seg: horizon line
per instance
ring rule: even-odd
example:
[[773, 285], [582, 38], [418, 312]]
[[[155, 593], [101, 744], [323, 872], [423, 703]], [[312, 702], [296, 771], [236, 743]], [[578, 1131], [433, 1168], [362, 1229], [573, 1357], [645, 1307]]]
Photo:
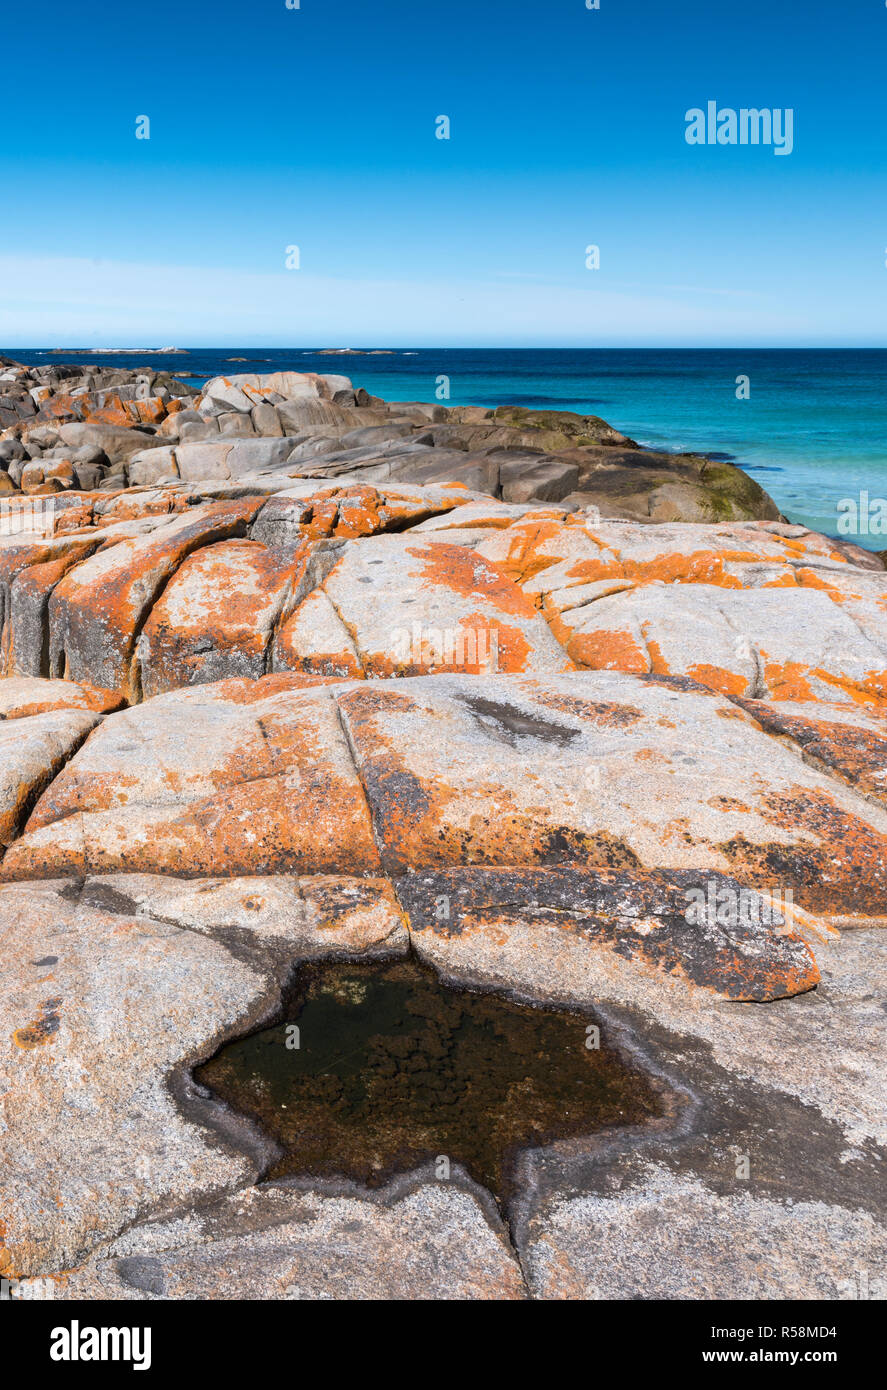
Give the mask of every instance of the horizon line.
[[72, 344], [55, 345], [23, 343], [0, 344], [0, 355], [15, 351], [42, 352], [56, 354], [67, 351], [83, 355], [130, 355], [141, 352], [159, 356], [188, 355], [194, 353], [244, 348], [252, 351], [263, 350], [349, 356], [356, 355], [441, 351], [608, 351], [672, 351], [676, 352], [755, 351], [783, 352], [790, 351], [874, 351], [887, 351], [887, 343], [813, 343], [758, 344], [741, 342], [718, 344], [655, 344], [647, 343], [625, 344], [537, 344], [527, 343], [497, 344], [410, 344], [387, 348], [368, 347], [350, 348], [329, 347], [319, 348], [296, 344], [252, 343], [235, 342], [193, 345], [189, 347], [160, 348], [143, 345], [132, 347], [117, 347], [103, 344], [92, 347], [76, 346]]

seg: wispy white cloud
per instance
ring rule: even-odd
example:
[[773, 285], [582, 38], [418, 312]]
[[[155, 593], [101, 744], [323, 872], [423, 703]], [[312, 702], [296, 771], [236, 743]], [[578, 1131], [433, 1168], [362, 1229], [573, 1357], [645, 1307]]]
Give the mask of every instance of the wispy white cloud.
[[[0, 254], [0, 344], [78, 346], [122, 343], [208, 345], [215, 343], [432, 345], [485, 343], [614, 344], [786, 341], [816, 330], [804, 306], [792, 311], [782, 304], [743, 304], [741, 291], [699, 291], [698, 287], [665, 286], [650, 290], [609, 287], [601, 274], [587, 271], [576, 285], [522, 278], [520, 284], [440, 278], [422, 280], [325, 278], [303, 270], [268, 273], [210, 267]], [[711, 305], [686, 300], [687, 289], [729, 301]]]

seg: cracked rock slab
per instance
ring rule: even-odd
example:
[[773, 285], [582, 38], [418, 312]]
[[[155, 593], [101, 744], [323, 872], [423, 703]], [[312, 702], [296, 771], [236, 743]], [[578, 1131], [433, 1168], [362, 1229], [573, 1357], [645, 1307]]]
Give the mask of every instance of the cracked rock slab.
[[[34, 799], [61, 768], [86, 735], [95, 727], [101, 717], [93, 709], [65, 707], [40, 713], [8, 716], [0, 720], [0, 847], [8, 845], [17, 835]], [[1, 689], [7, 682], [0, 682]]]
[[58, 1277], [58, 1297], [103, 1299], [215, 1299], [224, 1298], [292, 1300], [513, 1300], [527, 1297], [521, 1272], [501, 1225], [483, 1209], [473, 1195], [451, 1182], [425, 1183], [395, 1198], [367, 1200], [355, 1195], [332, 1195], [273, 1185], [254, 1188], [185, 1218], [136, 1227], [80, 1270]]
[[408, 937], [403, 914], [388, 880], [331, 875], [181, 879], [149, 874], [118, 874], [89, 878], [85, 888], [86, 900], [210, 935], [234, 930], [257, 938], [261, 942], [283, 946], [300, 959], [345, 955], [403, 954], [408, 948]]
[[769, 735], [737, 704], [702, 687], [661, 678], [587, 672], [561, 676], [425, 677], [404, 682], [368, 681], [291, 688], [305, 677], [272, 676], [256, 684], [230, 681], [166, 695], [107, 717], [44, 791], [2, 866], [6, 880], [96, 872], [143, 872], [193, 875], [295, 872], [369, 875], [472, 865], [513, 867], [570, 864], [590, 869], [674, 869], [729, 874], [756, 892], [791, 894], [802, 911], [861, 922], [884, 919], [887, 818], [882, 808], [802, 758], [798, 749]]
[[143, 917], [123, 916], [79, 903], [70, 886], [59, 882], [0, 888], [0, 1181], [1, 1185], [0, 1268], [7, 1277], [32, 1275], [72, 1266], [141, 1215], [186, 1203], [256, 1180], [260, 1148], [221, 1139], [183, 1115], [170, 1089], [171, 1076], [192, 1061], [203, 1060], [235, 1033], [262, 1019], [278, 995], [277, 971], [259, 956], [246, 965], [218, 941]]
[[728, 694], [773, 698], [878, 701], [887, 687], [887, 657], [884, 650], [862, 633], [848, 611], [819, 589], [779, 587], [742, 590], [697, 583], [663, 585], [656, 583], [598, 597], [592, 604], [563, 612], [555, 626], [572, 657], [585, 666], [687, 676]]
[[753, 579], [755, 568], [768, 567], [791, 583], [797, 567], [828, 568], [834, 576], [844, 572], [859, 580], [860, 572], [830, 539], [805, 528], [770, 522], [741, 522], [722, 524], [640, 524], [625, 520], [596, 521], [576, 513], [562, 526], [550, 522], [534, 525], [531, 515], [512, 528], [509, 537], [491, 537], [483, 553], [522, 570], [522, 583], [534, 591], [548, 593], [600, 578], [617, 578], [639, 583], [705, 583], [737, 589]]
[[574, 864], [590, 869], [689, 869], [731, 874], [751, 889], [792, 891], [796, 904], [810, 912], [883, 921], [887, 896], [887, 821], [881, 809], [803, 761], [797, 753], [765, 735], [734, 703], [707, 690], [611, 673], [579, 673], [562, 677], [426, 678], [399, 684], [381, 682], [337, 689], [336, 695], [368, 796], [385, 867], [391, 874], [461, 865], [516, 866]]
[[281, 631], [278, 663], [292, 668], [381, 677], [421, 675], [445, 671], [478, 672], [565, 671], [572, 665], [533, 604], [497, 565], [477, 557], [469, 548], [419, 536], [385, 536], [349, 543], [323, 583], [322, 592], [311, 595]]
[[70, 568], [86, 558], [96, 548], [97, 540], [58, 535], [50, 537], [0, 537], [0, 671], [7, 675], [38, 676], [41, 672], [49, 596]]
[[724, 1195], [711, 1190], [700, 1178], [677, 1176], [652, 1164], [644, 1184], [614, 1196], [588, 1195], [557, 1201], [536, 1224], [524, 1258], [532, 1294], [539, 1299], [564, 1299], [821, 1300], [859, 1297], [864, 1272], [871, 1270], [877, 1287], [886, 1289], [881, 1272], [887, 1265], [887, 1230], [868, 1213], [822, 1202], [779, 1202], [747, 1192]]
[[[741, 884], [722, 875], [707, 878], [696, 873], [589, 870], [562, 867], [534, 869], [462, 869], [440, 873], [409, 874], [399, 881], [398, 894], [408, 913], [418, 955], [448, 972], [471, 977], [472, 968], [506, 944], [509, 954], [530, 951], [559, 962], [565, 984], [568, 978], [567, 964], [590, 971], [619, 973], [620, 967], [666, 975], [733, 1000], [764, 1001], [812, 989], [820, 978], [812, 950], [781, 915], [772, 927], [763, 900], [755, 901], [755, 911], [726, 922], [719, 921], [715, 904], [719, 891], [740, 897]], [[711, 903], [697, 915], [690, 912], [691, 891]]]
[[326, 687], [273, 694], [249, 704], [238, 698], [238, 681], [169, 694], [108, 717], [37, 802], [22, 838], [12, 847], [2, 867], [6, 879], [100, 872], [148, 872], [197, 876], [285, 872], [378, 874], [379, 863], [366, 802], [334, 704]]
[[630, 522], [593, 523], [573, 516], [563, 524], [527, 517], [479, 542], [477, 553], [498, 562], [542, 607], [555, 635], [578, 664], [591, 668], [687, 675], [725, 693], [781, 699], [854, 700], [876, 705], [883, 702], [887, 678], [887, 579], [848, 558], [847, 548], [803, 528], [777, 523], [740, 523], [723, 526], [677, 525], [639, 526]]
[[186, 558], [151, 611], [137, 644], [143, 694], [146, 698], [178, 688], [213, 682], [224, 678], [261, 677], [266, 671], [266, 652], [295, 575], [292, 567], [279, 564], [274, 555], [258, 542], [242, 539], [221, 542], [205, 547]]
[[138, 697], [131, 667], [138, 632], [162, 588], [193, 549], [243, 533], [261, 505], [261, 498], [233, 502], [211, 503], [173, 519], [145, 536], [120, 540], [109, 549], [103, 549], [68, 572], [52, 593], [49, 612], [51, 665], [54, 674], [119, 690], [128, 698]]

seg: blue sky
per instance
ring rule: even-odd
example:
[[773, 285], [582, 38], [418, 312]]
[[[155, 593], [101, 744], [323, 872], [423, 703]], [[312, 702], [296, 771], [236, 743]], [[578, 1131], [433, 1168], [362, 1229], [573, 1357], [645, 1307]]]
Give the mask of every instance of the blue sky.
[[[0, 228], [0, 346], [187, 346], [887, 345], [887, 6], [880, 0], [744, 0], [603, 0], [594, 12], [581, 0], [304, 0], [294, 12], [281, 0], [128, 6], [88, 0], [74, 7], [50, 0], [37, 11], [16, 5], [4, 16], [4, 131], [0, 169], [5, 196]], [[793, 108], [795, 149], [785, 158], [766, 147], [688, 146], [685, 112], [712, 99], [722, 107]], [[600, 270], [585, 269], [585, 246], [600, 245]], [[136, 117], [150, 116], [151, 140], [135, 139]], [[451, 140], [435, 140], [435, 117], [451, 120]], [[285, 269], [286, 247], [300, 247], [300, 269]]]

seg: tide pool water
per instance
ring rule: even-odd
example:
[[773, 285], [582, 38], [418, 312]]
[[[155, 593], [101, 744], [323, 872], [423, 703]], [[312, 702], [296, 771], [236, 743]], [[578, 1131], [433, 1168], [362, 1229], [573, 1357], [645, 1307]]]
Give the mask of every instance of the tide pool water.
[[[187, 355], [146, 357], [143, 353], [55, 356], [45, 350], [9, 349], [8, 355], [32, 364], [71, 360], [134, 368], [147, 360], [175, 372], [190, 372], [195, 383], [219, 373], [266, 372], [283, 369], [343, 372], [371, 392], [391, 400], [440, 400], [451, 405], [517, 405], [597, 414], [638, 442], [661, 449], [701, 452], [735, 462], [758, 480], [789, 518], [834, 536], [849, 498], [859, 512], [860, 495], [868, 494], [870, 515], [877, 516], [876, 500], [887, 497], [887, 349], [398, 349], [389, 355], [326, 356], [306, 348], [191, 348]], [[887, 535], [865, 528], [865, 506], [860, 526], [842, 533], [873, 550], [887, 549]], [[445, 387], [439, 378], [446, 377], [449, 397], [436, 394]]]

